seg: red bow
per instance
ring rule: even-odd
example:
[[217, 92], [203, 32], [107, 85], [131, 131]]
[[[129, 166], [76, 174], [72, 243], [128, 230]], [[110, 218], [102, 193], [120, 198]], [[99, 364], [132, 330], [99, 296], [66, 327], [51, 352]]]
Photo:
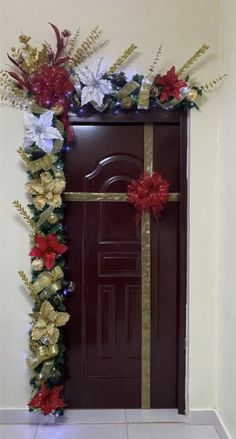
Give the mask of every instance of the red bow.
[[37, 257], [41, 257], [43, 260], [45, 266], [49, 271], [54, 266], [55, 262], [56, 256], [65, 252], [68, 248], [66, 245], [60, 243], [57, 239], [56, 235], [54, 234], [49, 234], [44, 237], [45, 236], [37, 235], [35, 237], [35, 245], [29, 254], [31, 256]]
[[55, 386], [51, 389], [47, 388], [45, 384], [42, 384], [39, 389], [35, 396], [32, 398], [28, 404], [29, 408], [34, 409], [40, 409], [44, 415], [48, 415], [54, 411], [59, 408], [63, 408], [65, 405], [64, 401], [60, 398], [60, 393], [63, 387], [62, 385], [60, 386]]
[[138, 180], [132, 180], [128, 187], [128, 201], [133, 204], [136, 210], [135, 220], [136, 224], [138, 224], [144, 212], [149, 212], [153, 214], [156, 219], [160, 216], [160, 212], [164, 209], [169, 197], [168, 188], [169, 190], [170, 183], [163, 178], [159, 173], [153, 171], [153, 175], [149, 175], [145, 173], [140, 176]]

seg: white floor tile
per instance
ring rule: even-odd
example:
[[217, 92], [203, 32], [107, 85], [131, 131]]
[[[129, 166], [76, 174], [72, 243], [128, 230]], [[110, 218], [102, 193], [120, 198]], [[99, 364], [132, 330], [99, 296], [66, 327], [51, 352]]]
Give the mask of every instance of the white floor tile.
[[36, 434], [35, 439], [98, 439], [128, 439], [127, 436], [126, 426], [113, 424], [114, 425], [103, 425], [81, 424], [79, 425], [67, 425], [45, 426], [39, 426]]
[[219, 439], [215, 429], [213, 426], [193, 426], [181, 424], [142, 424], [128, 424], [128, 435], [129, 439]]
[[177, 423], [181, 422], [186, 422], [188, 418], [184, 415], [179, 415], [177, 409], [144, 409], [146, 410], [138, 409], [126, 409], [126, 414], [127, 422], [137, 423], [146, 422], [173, 422]]
[[125, 410], [118, 409], [110, 410], [91, 410], [93, 409], [87, 410], [86, 409], [76, 410], [69, 409], [64, 411], [64, 416], [56, 418], [56, 423], [58, 424], [65, 423], [70, 424], [85, 423], [105, 424], [114, 423], [125, 423], [126, 421], [125, 414]]
[[36, 425], [0, 425], [0, 438], [3, 439], [34, 439], [37, 427]]

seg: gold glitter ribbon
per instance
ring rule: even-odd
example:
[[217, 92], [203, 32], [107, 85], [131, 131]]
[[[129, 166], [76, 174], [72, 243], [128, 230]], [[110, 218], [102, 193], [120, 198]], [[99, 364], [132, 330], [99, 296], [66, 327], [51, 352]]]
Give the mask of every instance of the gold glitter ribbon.
[[53, 206], [49, 206], [46, 210], [41, 213], [38, 220], [36, 225], [39, 227], [47, 221], [47, 220], [53, 212], [54, 211], [54, 207]]
[[54, 365], [54, 361], [52, 360], [50, 361], [45, 361], [40, 372], [39, 377], [42, 381], [42, 379], [45, 380], [48, 378], [52, 370]]
[[63, 276], [63, 272], [60, 266], [56, 266], [51, 272], [44, 272], [40, 274], [39, 275], [36, 281], [34, 282], [33, 287], [35, 291], [37, 294], [44, 289], [55, 284], [53, 283], [57, 283], [56, 284], [55, 288], [59, 289], [60, 287], [59, 283], [58, 282]]
[[58, 346], [56, 343], [55, 345], [47, 346], [39, 346], [34, 353], [32, 353], [27, 357], [26, 362], [28, 367], [32, 369], [34, 369], [40, 364], [44, 361], [56, 356], [58, 353]]
[[34, 173], [39, 171], [42, 169], [45, 171], [47, 171], [53, 168], [53, 165], [56, 160], [57, 162], [57, 158], [56, 155], [52, 154], [46, 154], [41, 158], [33, 161], [29, 161], [27, 164], [28, 170], [32, 173]]
[[[141, 270], [142, 278], [141, 317], [142, 321], [141, 362], [141, 390], [142, 408], [146, 409], [150, 408], [150, 375], [151, 353], [151, 266], [151, 238], [150, 213], [144, 213], [142, 217], [141, 230], [141, 243], [142, 265]], [[79, 201], [92, 202], [96, 201], [113, 202], [127, 202], [127, 193], [110, 193], [64, 192], [63, 197], [63, 201]], [[144, 124], [144, 172], [151, 174], [153, 171], [153, 124]], [[149, 100], [150, 89], [153, 81], [153, 76], [149, 76], [143, 82], [139, 96], [141, 108], [146, 108], [146, 104]], [[179, 201], [180, 193], [170, 193], [168, 202]]]
[[116, 95], [117, 98], [121, 100], [122, 99], [128, 96], [140, 86], [136, 81], [132, 80], [131, 81], [124, 85], [119, 91]]
[[[90, 192], [92, 193], [82, 192], [64, 192], [62, 198], [63, 196], [63, 201], [72, 201], [83, 202], [81, 201], [90, 202], [98, 201], [109, 202], [109, 201], [116, 202], [126, 202], [128, 201], [127, 194], [125, 193], [96, 193]], [[170, 202], [175, 201], [179, 201], [179, 197], [180, 197], [179, 193], [171, 193], [170, 192], [168, 201]]]
[[149, 73], [145, 75], [142, 82], [138, 100], [138, 109], [143, 109], [147, 110], [149, 107], [149, 101], [150, 91], [153, 83], [154, 77], [154, 75]]

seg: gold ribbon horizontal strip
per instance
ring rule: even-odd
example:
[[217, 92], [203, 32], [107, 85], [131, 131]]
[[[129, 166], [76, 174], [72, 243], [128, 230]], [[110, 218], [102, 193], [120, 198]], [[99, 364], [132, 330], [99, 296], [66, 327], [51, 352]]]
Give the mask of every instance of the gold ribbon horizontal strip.
[[[80, 201], [91, 202], [95, 201], [114, 202], [126, 202], [128, 201], [127, 194], [125, 193], [104, 193], [82, 192], [64, 192], [63, 195], [63, 200], [66, 201]], [[170, 192], [168, 201], [170, 202], [179, 201], [180, 199], [180, 193], [171, 193]]]

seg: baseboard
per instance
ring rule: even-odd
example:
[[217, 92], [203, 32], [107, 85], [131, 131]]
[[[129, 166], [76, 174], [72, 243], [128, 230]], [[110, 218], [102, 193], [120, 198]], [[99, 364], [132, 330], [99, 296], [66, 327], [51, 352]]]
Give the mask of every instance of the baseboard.
[[32, 413], [27, 410], [21, 409], [0, 409], [0, 424], [49, 424], [58, 423], [67, 424], [82, 423], [105, 423], [110, 424], [131, 422], [160, 423], [189, 423], [192, 425], [213, 425], [221, 439], [231, 439], [230, 435], [227, 433], [222, 421], [215, 410], [191, 410], [188, 415], [178, 415], [177, 410], [157, 410], [154, 409], [148, 410], [65, 410], [64, 417], [55, 418], [52, 416], [44, 416], [36, 413]]
[[231, 438], [218, 414], [215, 410], [191, 410], [189, 414], [189, 420], [191, 425], [213, 425], [215, 428], [220, 438], [221, 439], [231, 439]]
[[44, 416], [37, 413], [29, 412], [28, 410], [24, 409], [0, 409], [0, 424], [48, 424], [55, 423], [55, 418], [51, 416]]

